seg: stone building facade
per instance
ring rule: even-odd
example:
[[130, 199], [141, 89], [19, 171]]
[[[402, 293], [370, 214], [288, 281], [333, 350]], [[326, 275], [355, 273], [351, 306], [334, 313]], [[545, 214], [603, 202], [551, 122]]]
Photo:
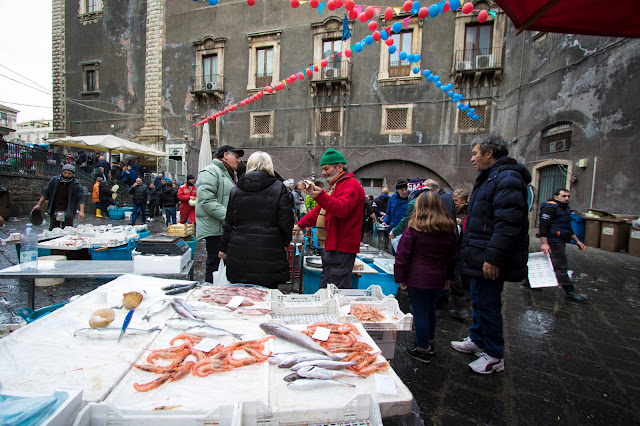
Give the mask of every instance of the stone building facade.
[[[634, 147], [640, 116], [634, 100], [639, 84], [632, 77], [640, 71], [640, 44], [639, 40], [527, 32], [517, 36], [507, 16], [491, 1], [474, 1], [474, 8], [494, 10], [485, 24], [478, 23], [477, 13], [448, 12], [428, 21], [402, 12], [389, 21], [384, 20], [385, 2], [371, 1], [382, 9], [374, 19], [382, 29], [400, 21], [403, 30], [393, 36], [400, 51], [421, 55], [419, 63], [410, 64], [389, 53], [385, 43], [372, 43], [348, 59], [344, 53], [348, 46], [372, 33], [360, 19], [348, 21], [353, 38], [347, 43], [340, 42], [344, 9], [318, 12], [306, 3], [294, 10], [287, 2], [258, 1], [252, 8], [243, 1], [221, 1], [214, 7], [207, 2], [134, 0], [123, 2], [87, 2], [83, 0], [53, 0], [54, 86], [56, 94], [72, 100], [54, 100], [54, 131], [71, 135], [111, 133], [158, 147], [183, 146], [190, 173], [196, 170], [202, 129], [192, 125], [215, 112], [235, 104], [264, 88], [321, 61], [329, 51], [343, 54], [316, 72], [210, 123], [211, 150], [225, 143], [244, 148], [247, 153], [260, 149], [272, 154], [276, 169], [283, 177], [297, 179], [319, 176], [319, 159], [328, 146], [341, 150], [368, 193], [377, 194], [382, 185], [392, 186], [398, 176], [437, 179], [446, 190], [462, 187], [472, 190], [475, 174], [470, 162], [470, 143], [478, 133], [497, 132], [511, 143], [510, 153], [532, 171], [536, 202], [546, 198], [558, 187], [569, 187], [573, 193], [572, 207], [584, 211], [591, 207], [618, 213], [639, 214], [640, 182], [637, 171], [638, 149]], [[411, 68], [428, 69], [455, 88], [483, 118], [478, 121], [469, 120], [443, 92]]]

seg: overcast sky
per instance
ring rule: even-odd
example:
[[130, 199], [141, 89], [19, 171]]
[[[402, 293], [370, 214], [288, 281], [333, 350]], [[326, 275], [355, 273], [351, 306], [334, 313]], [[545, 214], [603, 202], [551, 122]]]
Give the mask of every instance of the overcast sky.
[[[0, 104], [20, 111], [17, 117], [18, 122], [40, 119], [53, 119], [51, 91], [52, 87], [51, 44], [51, 0], [0, 0], [0, 17], [2, 17], [2, 27], [0, 31]], [[41, 108], [19, 104], [35, 105], [46, 107]], [[24, 84], [35, 88], [26, 87]]]

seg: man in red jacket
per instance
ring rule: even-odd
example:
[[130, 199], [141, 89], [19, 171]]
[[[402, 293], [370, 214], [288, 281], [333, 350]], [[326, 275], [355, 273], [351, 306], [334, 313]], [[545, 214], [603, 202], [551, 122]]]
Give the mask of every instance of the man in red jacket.
[[318, 242], [322, 249], [322, 262], [323, 266], [320, 281], [320, 288], [326, 288], [328, 283], [333, 283], [339, 288], [351, 288], [350, 280], [356, 255], [359, 251], [360, 243], [360, 232], [362, 224], [365, 193], [362, 187], [353, 174], [347, 171], [346, 160], [342, 154], [333, 148], [329, 148], [323, 155], [320, 162], [323, 175], [329, 185], [327, 192], [312, 183], [301, 189], [316, 201], [317, 205], [296, 224], [293, 230], [295, 234], [300, 234], [305, 227], [316, 227]]
[[195, 179], [193, 175], [188, 175], [185, 184], [179, 187], [177, 196], [180, 203], [180, 223], [187, 223], [187, 219], [190, 224], [195, 224], [195, 208], [196, 192]]

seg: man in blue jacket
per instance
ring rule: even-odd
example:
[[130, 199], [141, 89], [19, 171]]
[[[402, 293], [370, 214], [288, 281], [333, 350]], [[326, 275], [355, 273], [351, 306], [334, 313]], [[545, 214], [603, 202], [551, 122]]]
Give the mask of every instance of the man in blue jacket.
[[[403, 218], [409, 202], [408, 180], [399, 176], [396, 182], [396, 191], [390, 198], [387, 206], [386, 215], [384, 216], [383, 223], [389, 224], [389, 230], [393, 230]], [[395, 252], [392, 246], [392, 253]]]
[[526, 275], [526, 268], [528, 257], [528, 223], [527, 185], [532, 179], [526, 167], [508, 156], [507, 142], [498, 135], [486, 134], [476, 138], [473, 143], [471, 160], [478, 174], [468, 206], [465, 230], [461, 247], [462, 275], [471, 277], [471, 294], [473, 310], [473, 320], [468, 337], [461, 341], [452, 341], [451, 346], [459, 352], [475, 354], [479, 358], [468, 365], [473, 371], [482, 374], [490, 374], [495, 371], [504, 371], [504, 346], [501, 295], [505, 281], [522, 281]]
[[559, 284], [562, 286], [568, 298], [580, 302], [589, 301], [588, 297], [576, 292], [572, 281], [567, 274], [567, 267], [566, 244], [572, 240], [576, 243], [580, 251], [585, 251], [585, 246], [578, 238], [575, 234], [571, 226], [571, 216], [569, 208], [570, 192], [566, 189], [558, 189], [554, 195], [554, 199], [541, 204], [539, 226], [539, 237], [541, 241], [541, 251], [545, 254], [549, 254], [552, 262], [555, 274]]

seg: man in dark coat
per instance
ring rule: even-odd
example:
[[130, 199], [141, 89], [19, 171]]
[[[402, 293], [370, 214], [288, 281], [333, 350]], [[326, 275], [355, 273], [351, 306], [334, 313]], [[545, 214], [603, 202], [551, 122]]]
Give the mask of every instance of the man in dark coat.
[[83, 220], [85, 215], [84, 210], [85, 202], [84, 200], [86, 192], [84, 188], [75, 178], [75, 166], [68, 164], [62, 167], [61, 174], [52, 178], [48, 183], [43, 192], [39, 200], [33, 209], [40, 209], [43, 202], [48, 199], [48, 207], [47, 212], [50, 217], [50, 231], [54, 228], [64, 228], [67, 226], [73, 226], [73, 220], [78, 210], [78, 219]]
[[375, 198], [374, 202], [376, 206], [375, 209], [377, 217], [383, 217], [386, 212], [390, 197], [389, 194], [389, 190], [387, 187], [383, 187], [379, 196]]
[[572, 240], [576, 243], [580, 251], [585, 251], [585, 246], [578, 238], [575, 234], [571, 226], [571, 216], [569, 207], [570, 193], [568, 189], [560, 189], [555, 192], [554, 199], [543, 203], [540, 209], [539, 232], [539, 237], [541, 241], [541, 251], [545, 254], [549, 254], [552, 262], [554, 271], [559, 284], [561, 285], [566, 293], [567, 297], [575, 301], [584, 302], [590, 299], [586, 296], [576, 292], [572, 281], [567, 274], [567, 267], [566, 244]]
[[474, 139], [471, 160], [478, 174], [468, 206], [467, 221], [461, 249], [461, 258], [463, 262], [462, 274], [471, 277], [471, 294], [473, 310], [473, 320], [469, 336], [462, 341], [452, 341], [451, 346], [457, 351], [476, 354], [479, 358], [468, 365], [475, 373], [486, 374], [504, 370], [504, 344], [501, 308], [501, 295], [505, 281], [521, 281], [525, 277], [528, 254], [528, 210], [526, 185], [531, 181], [531, 176], [525, 166], [508, 157], [508, 144], [499, 136], [487, 134]]
[[132, 196], [133, 206], [133, 211], [131, 217], [131, 225], [135, 225], [138, 214], [140, 211], [141, 219], [141, 223], [144, 225], [146, 222], [146, 208], [148, 201], [149, 190], [147, 186], [143, 182], [141, 178], [137, 178], [133, 186], [129, 187], [129, 192]]

